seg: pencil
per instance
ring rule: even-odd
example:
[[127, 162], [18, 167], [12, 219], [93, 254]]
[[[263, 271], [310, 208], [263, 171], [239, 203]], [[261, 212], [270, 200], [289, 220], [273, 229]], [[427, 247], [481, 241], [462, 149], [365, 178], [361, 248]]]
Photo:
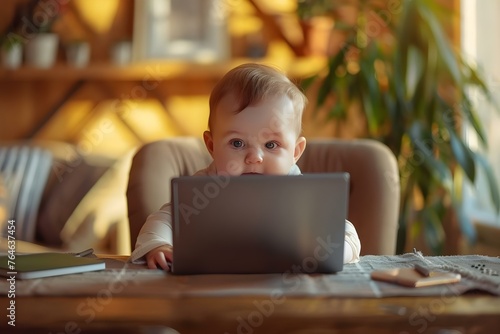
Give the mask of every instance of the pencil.
[[423, 276], [425, 277], [429, 277], [430, 276], [430, 272], [429, 269], [421, 265], [417, 264], [415, 264], [414, 267], [415, 270]]
[[88, 249], [78, 253], [75, 253], [75, 257], [84, 257], [93, 253], [94, 252], [93, 248], [90, 248]]

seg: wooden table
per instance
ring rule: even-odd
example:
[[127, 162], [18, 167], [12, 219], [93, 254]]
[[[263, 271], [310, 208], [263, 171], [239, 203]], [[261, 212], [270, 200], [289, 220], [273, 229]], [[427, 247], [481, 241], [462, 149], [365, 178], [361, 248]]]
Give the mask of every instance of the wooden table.
[[[500, 298], [482, 293], [471, 293], [459, 296], [367, 298], [324, 298], [282, 297], [274, 299], [267, 297], [188, 297], [168, 298], [156, 296], [151, 297], [124, 297], [119, 294], [119, 286], [116, 292], [103, 291], [89, 296], [69, 297], [57, 297], [37, 296], [9, 298], [5, 296], [0, 297], [1, 322], [0, 333], [145, 333], [160, 333], [161, 329], [172, 328], [181, 333], [242, 333], [246, 334], [265, 333], [410, 333], [456, 334], [461, 333], [497, 333], [500, 326]], [[5, 316], [11, 300], [15, 300], [15, 327], [8, 325], [9, 318]]]
[[[267, 298], [194, 298], [172, 299], [148, 298], [129, 298], [113, 297], [108, 299], [92, 297], [30, 297], [16, 298], [16, 324], [15, 328], [8, 325], [3, 315], [0, 329], [1, 333], [33, 333], [37, 332], [52, 333], [113, 332], [134, 333], [146, 328], [171, 327], [182, 333], [441, 333], [497, 333], [500, 326], [500, 298], [482, 295], [470, 295], [449, 299], [432, 297], [367, 299], [288, 298], [280, 304], [272, 304]], [[0, 308], [4, 314], [8, 306], [9, 300], [3, 296], [0, 300]]]

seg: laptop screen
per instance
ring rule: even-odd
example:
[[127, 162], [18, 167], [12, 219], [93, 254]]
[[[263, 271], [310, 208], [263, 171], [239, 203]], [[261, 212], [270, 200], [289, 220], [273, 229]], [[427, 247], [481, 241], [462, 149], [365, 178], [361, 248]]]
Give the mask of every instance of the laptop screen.
[[344, 237], [348, 202], [349, 173], [331, 173], [329, 174], [278, 175], [240, 176], [197, 176], [172, 178], [173, 247], [174, 245], [172, 273], [177, 274], [225, 274], [248, 273], [274, 273], [290, 271], [312, 273], [330, 273], [342, 270]]

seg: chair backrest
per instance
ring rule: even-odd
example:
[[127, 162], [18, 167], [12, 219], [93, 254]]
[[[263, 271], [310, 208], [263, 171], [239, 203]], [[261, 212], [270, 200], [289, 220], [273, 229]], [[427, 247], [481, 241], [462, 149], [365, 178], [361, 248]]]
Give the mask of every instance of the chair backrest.
[[[395, 156], [386, 146], [377, 141], [365, 139], [348, 140], [330, 139], [308, 140], [306, 149], [298, 164], [303, 173], [330, 172], [349, 172], [351, 177], [348, 219], [355, 225], [362, 244], [361, 254], [391, 255], [395, 254], [400, 197], [399, 173]], [[170, 178], [178, 176], [191, 175], [208, 165], [211, 159], [201, 139], [189, 137], [179, 137], [149, 143], [143, 146], [134, 156], [131, 167], [127, 192], [128, 212], [130, 228], [131, 247], [134, 248], [137, 236], [148, 215], [157, 210], [165, 203], [170, 201]]]
[[395, 156], [389, 148], [378, 141], [366, 139], [347, 140], [331, 139], [323, 140], [309, 140], [304, 153], [298, 163], [303, 173], [326, 172], [350, 172], [350, 189], [348, 219], [355, 225], [361, 242], [361, 255], [394, 255], [396, 248], [400, 200], [400, 186], [399, 172]]

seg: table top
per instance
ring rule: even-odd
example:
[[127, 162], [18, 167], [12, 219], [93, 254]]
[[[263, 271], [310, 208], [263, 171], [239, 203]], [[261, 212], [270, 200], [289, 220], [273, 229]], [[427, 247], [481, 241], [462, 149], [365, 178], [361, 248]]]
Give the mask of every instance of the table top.
[[[336, 328], [344, 333], [437, 333], [438, 329], [454, 329], [461, 333], [496, 333], [500, 324], [500, 298], [486, 295], [467, 295], [450, 299], [431, 297], [395, 297], [378, 299], [370, 298], [287, 298], [277, 303], [272, 303], [269, 299], [260, 297], [214, 297], [174, 299], [170, 298], [110, 297], [97, 295], [90, 297], [24, 297], [16, 299], [16, 330], [20, 332], [30, 332], [34, 329], [68, 332], [68, 328], [80, 328], [90, 332], [102, 329], [134, 329], [162, 326], [173, 328], [182, 333], [196, 332], [213, 333], [249, 333], [258, 328], [257, 333], [318, 333], [329, 332]], [[4, 313], [9, 305], [9, 299], [1, 297], [0, 308]], [[3, 317], [0, 328], [15, 329], [8, 325]]]
[[[232, 294], [228, 295], [170, 295], [149, 293], [129, 295], [122, 293], [124, 287], [119, 284], [108, 284], [106, 289], [100, 288], [85, 295], [63, 296], [45, 294], [43, 289], [36, 290], [36, 294], [11, 297], [0, 296], [0, 306], [2, 317], [0, 332], [34, 333], [40, 331], [46, 333], [97, 333], [115, 331], [123, 333], [145, 333], [163, 328], [172, 328], [181, 333], [385, 333], [496, 333], [500, 325], [500, 297], [481, 292], [471, 292], [461, 295], [446, 295], [366, 298], [313, 296]], [[15, 305], [15, 327], [8, 324], [12, 300]], [[179, 281], [188, 282], [180, 276]]]

